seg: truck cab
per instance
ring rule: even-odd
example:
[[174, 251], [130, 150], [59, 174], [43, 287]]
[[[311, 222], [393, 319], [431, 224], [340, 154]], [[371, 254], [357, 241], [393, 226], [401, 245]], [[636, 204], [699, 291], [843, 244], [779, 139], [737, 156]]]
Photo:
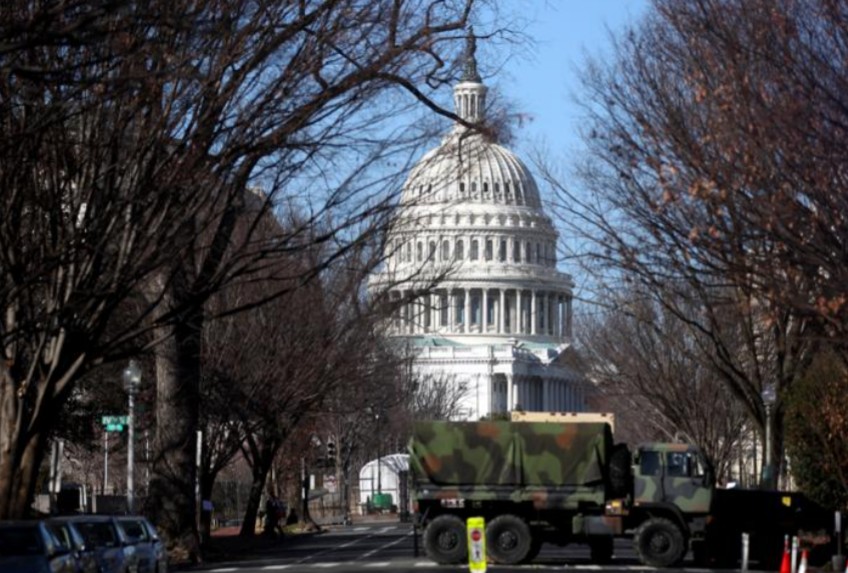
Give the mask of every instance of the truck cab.
[[673, 443], [650, 443], [639, 446], [634, 455], [633, 472], [633, 505], [643, 507], [672, 505], [684, 514], [707, 514], [710, 510], [715, 479], [707, 469], [699, 450], [692, 445]]

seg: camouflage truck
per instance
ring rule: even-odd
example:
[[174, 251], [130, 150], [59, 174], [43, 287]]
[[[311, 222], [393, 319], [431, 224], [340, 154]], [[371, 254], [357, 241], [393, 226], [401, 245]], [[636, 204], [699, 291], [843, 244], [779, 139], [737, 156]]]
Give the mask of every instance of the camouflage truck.
[[[574, 542], [588, 543], [593, 561], [604, 564], [612, 558], [614, 537], [631, 536], [642, 564], [662, 568], [680, 563], [691, 546], [697, 560], [725, 561], [738, 557], [739, 542], [727, 537], [728, 527], [710, 537], [709, 523], [715, 520], [715, 497], [731, 501], [722, 505], [721, 523], [734, 523], [733, 511], [747, 515], [751, 500], [759, 511], [779, 505], [786, 509], [786, 498], [741, 496], [721, 497], [696, 448], [685, 444], [652, 443], [642, 445], [632, 454], [625, 445], [614, 445], [608, 423], [532, 422], [493, 421], [489, 422], [424, 422], [415, 424], [409, 447], [414, 504], [419, 525], [424, 526], [423, 543], [429, 557], [439, 563], [460, 563], [466, 558], [465, 519], [472, 516], [485, 517], [488, 554], [496, 563], [513, 564], [533, 560], [544, 543], [566, 544]], [[765, 554], [779, 557], [784, 533], [793, 532], [791, 520], [784, 528], [773, 527], [755, 539]]]

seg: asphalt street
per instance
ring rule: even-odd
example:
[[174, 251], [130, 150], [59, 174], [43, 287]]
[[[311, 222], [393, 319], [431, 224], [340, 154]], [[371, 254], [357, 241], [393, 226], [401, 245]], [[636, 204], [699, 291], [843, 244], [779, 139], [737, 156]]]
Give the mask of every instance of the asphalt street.
[[[414, 544], [411, 525], [395, 523], [376, 523], [334, 528], [319, 534], [289, 538], [270, 548], [252, 555], [246, 555], [235, 561], [211, 564], [196, 569], [212, 573], [243, 573], [280, 571], [293, 572], [309, 572], [328, 571], [334, 573], [388, 571], [395, 573], [468, 571], [468, 567], [438, 565], [428, 559], [421, 548], [418, 556], [414, 556]], [[617, 540], [612, 564], [603, 566], [590, 563], [588, 546], [576, 544], [565, 547], [545, 546], [533, 563], [517, 566], [488, 565], [488, 570], [503, 573], [528, 571], [621, 572], [654, 570], [639, 564], [629, 540]], [[683, 571], [687, 573], [703, 573], [711, 570], [695, 568], [688, 560], [683, 568], [669, 571]]]

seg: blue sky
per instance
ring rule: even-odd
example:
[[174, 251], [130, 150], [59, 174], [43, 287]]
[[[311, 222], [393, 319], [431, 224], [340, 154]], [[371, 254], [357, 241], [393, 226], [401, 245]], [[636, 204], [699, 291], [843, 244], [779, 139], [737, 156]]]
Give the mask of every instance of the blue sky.
[[505, 55], [504, 68], [494, 71], [496, 75], [490, 79], [519, 110], [532, 116], [533, 120], [515, 131], [516, 140], [514, 146], [519, 153], [536, 145], [543, 145], [556, 155], [573, 153], [579, 144], [577, 133], [582, 112], [573, 99], [580, 93], [579, 70], [587, 55], [598, 55], [609, 51], [609, 32], [620, 32], [626, 24], [636, 22], [647, 12], [648, 0], [503, 0], [499, 3], [504, 11], [513, 11], [521, 16], [523, 32], [534, 40], [531, 46], [516, 48], [511, 55]]

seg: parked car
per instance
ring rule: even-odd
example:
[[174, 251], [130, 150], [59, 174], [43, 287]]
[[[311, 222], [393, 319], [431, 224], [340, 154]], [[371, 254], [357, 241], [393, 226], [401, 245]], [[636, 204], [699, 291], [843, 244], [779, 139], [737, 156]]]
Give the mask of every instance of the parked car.
[[138, 573], [138, 558], [135, 547], [119, 525], [116, 517], [112, 516], [92, 515], [79, 515], [60, 519], [66, 519], [72, 521], [85, 540], [85, 545], [93, 547], [102, 573]]
[[166, 549], [154, 527], [144, 516], [122, 516], [117, 518], [119, 524], [130, 541], [135, 547], [139, 565], [139, 573], [167, 573], [168, 565]]
[[87, 544], [82, 534], [71, 520], [66, 518], [52, 518], [45, 521], [47, 525], [63, 546], [73, 555], [76, 565], [75, 573], [100, 573], [100, 569], [98, 564], [96, 550], [93, 545]]
[[45, 523], [37, 521], [5, 521], [0, 523], [0, 571], [11, 573], [76, 573], [76, 563], [73, 556], [60, 542], [50, 530]]

